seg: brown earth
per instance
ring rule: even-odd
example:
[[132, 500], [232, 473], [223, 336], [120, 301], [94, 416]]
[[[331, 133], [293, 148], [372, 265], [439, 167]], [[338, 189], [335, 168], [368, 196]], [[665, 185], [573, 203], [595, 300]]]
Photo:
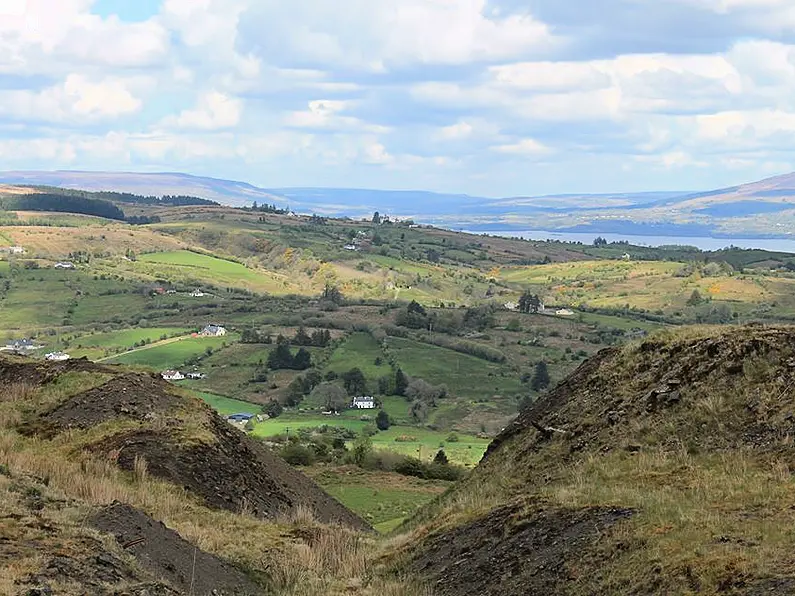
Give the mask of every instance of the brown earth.
[[[229, 424], [201, 401], [176, 395], [173, 386], [156, 376], [137, 373], [125, 373], [122, 367], [97, 365], [84, 360], [53, 363], [14, 358], [0, 358], [0, 384], [17, 383], [39, 385], [51, 382], [61, 374], [75, 371], [108, 373], [117, 375], [102, 385], [69, 397], [44, 412], [34, 412], [18, 429], [25, 434], [49, 438], [66, 429], [86, 430], [115, 419], [132, 419], [140, 422], [140, 429], [128, 431], [108, 429], [108, 434], [90, 448], [94, 451], [115, 457], [120, 467], [132, 471], [137, 457], [146, 461], [148, 470], [154, 476], [174, 483], [201, 497], [209, 506], [271, 519], [288, 514], [299, 506], [312, 510], [319, 521], [340, 524], [363, 530], [371, 530], [367, 523], [330, 496], [311, 480], [268, 451], [260, 444]], [[175, 424], [168, 416], [179, 412], [180, 422]]]
[[159, 478], [170, 481], [201, 497], [208, 506], [238, 512], [247, 512], [261, 518], [274, 518], [299, 506], [305, 506], [313, 510], [318, 520], [327, 523], [337, 523], [363, 530], [370, 530], [369, 525], [322, 490], [311, 480], [268, 451], [258, 443], [216, 416], [209, 419], [210, 430], [215, 437], [215, 443], [183, 445], [173, 434], [144, 430], [112, 436], [92, 448], [98, 451], [115, 456], [118, 465], [125, 470], [133, 470], [137, 458], [145, 459], [149, 473]]
[[550, 509], [538, 505], [529, 509], [516, 504], [495, 509], [485, 516], [426, 540], [420, 553], [408, 566], [410, 570], [428, 581], [436, 596], [471, 596], [548, 595], [565, 593], [564, 586], [577, 581], [577, 564], [596, 555], [594, 546], [605, 530], [633, 514], [628, 509]]
[[85, 358], [75, 359], [59, 362], [49, 362], [21, 357], [0, 359], [0, 384], [17, 383], [31, 385], [43, 385], [53, 381], [63, 374], [73, 372], [118, 373], [118, 368], [96, 364]]
[[[752, 326], [669, 330], [628, 346], [601, 351], [524, 412], [492, 442], [479, 466], [451, 491], [421, 511], [413, 522], [419, 537], [402, 555], [401, 568], [428, 578], [441, 596], [471, 594], [495, 595], [628, 593], [644, 594], [717, 593], [754, 595], [795, 593], [790, 539], [767, 535], [766, 524], [791, 525], [791, 466], [795, 428], [795, 327]], [[512, 504], [529, 499], [539, 504], [521, 509]], [[787, 466], [781, 476], [767, 471], [778, 465]]]
[[16, 477], [3, 493], [0, 503], [0, 579], [6, 569], [24, 560], [38, 562], [34, 571], [16, 579], [15, 584], [20, 589], [12, 593], [30, 596], [48, 596], [58, 594], [88, 594], [102, 596], [174, 596], [181, 593], [169, 585], [142, 571], [109, 549], [99, 540], [89, 535], [81, 528], [65, 524], [58, 512], [72, 503], [47, 496], [45, 486], [35, 479]]
[[243, 573], [224, 560], [200, 550], [160, 522], [156, 521], [137, 509], [121, 503], [114, 503], [91, 517], [89, 522], [92, 527], [112, 535], [123, 549], [133, 555], [140, 565], [155, 577], [163, 579], [183, 593], [198, 596], [239, 596], [261, 594], [265, 592]]
[[69, 398], [51, 410], [40, 415], [19, 430], [27, 434], [37, 433], [48, 438], [71, 428], [86, 429], [116, 419], [124, 418], [137, 420], [143, 422], [152, 419], [154, 415], [172, 412], [184, 405], [185, 399], [169, 393], [160, 378], [144, 374], [133, 373], [116, 377], [102, 385]]
[[[567, 441], [570, 453], [599, 452], [619, 448], [635, 451], [647, 446], [684, 443], [693, 451], [737, 448], [743, 446], [766, 450], [790, 449], [788, 439], [795, 430], [795, 328], [749, 326], [744, 328], [730, 328], [705, 337], [674, 341], [656, 338], [646, 340], [629, 352], [614, 348], [603, 350], [583, 364], [570, 376], [523, 413], [492, 442], [483, 458], [491, 458], [515, 438], [521, 441], [521, 450], [509, 452], [512, 459], [519, 460], [527, 454], [538, 450], [553, 437]], [[712, 405], [728, 414], [717, 422], [695, 410], [706, 397], [720, 395], [735, 399], [738, 403], [721, 402]]]

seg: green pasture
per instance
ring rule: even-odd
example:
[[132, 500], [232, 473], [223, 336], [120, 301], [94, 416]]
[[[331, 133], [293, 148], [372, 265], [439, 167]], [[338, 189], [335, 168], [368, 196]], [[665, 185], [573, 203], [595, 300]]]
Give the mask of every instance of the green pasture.
[[146, 347], [112, 358], [108, 362], [112, 363], [143, 366], [156, 370], [162, 370], [170, 368], [179, 368], [188, 360], [201, 355], [205, 353], [207, 348], [218, 349], [225, 343], [233, 343], [237, 338], [231, 334], [224, 337], [206, 337], [188, 338], [163, 344]]
[[438, 481], [427, 481], [399, 476], [394, 474], [370, 473], [362, 470], [336, 469], [329, 468], [318, 472], [310, 472], [316, 482], [335, 498], [365, 519], [379, 532], [388, 533], [447, 488], [449, 483]]
[[[379, 344], [369, 333], [354, 333], [349, 336], [342, 345], [335, 349], [326, 365], [326, 370], [331, 370], [339, 374], [346, 372], [354, 368], [359, 368], [369, 381], [376, 381], [379, 377], [391, 374], [391, 369]], [[381, 365], [376, 365], [375, 361], [379, 356], [383, 361]]]
[[144, 341], [154, 342], [160, 340], [163, 336], [170, 337], [187, 334], [190, 332], [186, 328], [171, 327], [158, 327], [156, 328], [135, 328], [109, 332], [105, 333], [98, 333], [80, 336], [74, 339], [71, 343], [76, 346], [89, 347], [114, 348], [133, 348], [135, 344]]
[[256, 415], [261, 413], [261, 406], [251, 403], [225, 397], [214, 394], [190, 389], [192, 381], [185, 380], [178, 383], [181, 386], [188, 389], [197, 397], [209, 405], [220, 414], [224, 416], [239, 413], [247, 413]]
[[[456, 433], [437, 431], [419, 427], [396, 425], [385, 431], [379, 431], [372, 438], [374, 448], [391, 451], [431, 461], [442, 445], [450, 461], [462, 465], [473, 465], [479, 461], [490, 441], [472, 436]], [[267, 437], [284, 434], [288, 431], [293, 432], [301, 428], [315, 428], [323, 426], [341, 427], [360, 432], [364, 427], [374, 423], [349, 418], [345, 416], [318, 416], [314, 414], [291, 414], [257, 424], [253, 432], [255, 436]], [[447, 441], [454, 434], [458, 441]], [[373, 410], [369, 413], [374, 416], [377, 411]]]
[[172, 251], [142, 255], [135, 264], [139, 270], [163, 277], [167, 277], [173, 281], [183, 281], [194, 280], [217, 286], [245, 287], [260, 291], [267, 291], [273, 293], [287, 293], [289, 285], [286, 280], [262, 269], [251, 269], [242, 264], [212, 256], [188, 251]]
[[506, 365], [491, 362], [444, 348], [407, 339], [390, 337], [387, 342], [390, 351], [396, 358], [403, 371], [410, 376], [418, 377], [434, 384], [446, 384], [451, 395], [458, 397], [468, 397], [474, 399], [484, 399], [496, 394], [513, 394], [522, 391], [519, 376]]

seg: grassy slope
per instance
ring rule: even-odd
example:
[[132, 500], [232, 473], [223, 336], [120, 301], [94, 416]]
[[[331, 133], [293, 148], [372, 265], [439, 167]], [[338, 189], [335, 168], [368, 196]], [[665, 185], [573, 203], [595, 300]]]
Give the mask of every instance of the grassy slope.
[[[3, 528], [13, 556], [0, 557], [0, 593], [16, 593], [31, 574], [43, 576], [55, 594], [78, 596], [95, 591], [82, 585], [80, 575], [52, 572], [48, 566], [54, 559], [71, 571], [75, 561], [82, 561], [89, 567], [95, 563], [110, 588], [127, 589], [131, 587], [107, 572], [106, 559], [97, 559], [87, 546], [101, 544], [114, 556], [130, 561], [130, 555], [110, 537], [100, 536], [86, 525], [86, 520], [100, 508], [117, 501], [135, 506], [179, 533], [185, 539], [245, 570], [268, 585], [267, 593], [311, 596], [344, 595], [351, 584], [363, 585], [362, 596], [420, 596], [426, 594], [409, 580], [381, 576], [377, 563], [382, 547], [373, 536], [315, 522], [304, 510], [275, 520], [263, 520], [229, 511], [209, 509], [186, 495], [183, 488], [150, 476], [142, 463], [132, 473], [122, 471], [107, 458], [96, 457], [82, 446], [125, 428], [110, 423], [85, 431], [66, 432], [50, 441], [18, 434], [16, 427], [24, 415], [46, 410], [76, 394], [107, 381], [110, 375], [90, 373], [68, 373], [41, 387], [19, 384], [3, 385], [0, 416], [0, 516], [9, 521]], [[389, 516], [417, 506], [416, 489], [401, 497], [398, 491], [389, 491]], [[193, 417], [198, 411], [189, 399], [179, 417], [180, 433], [195, 425], [192, 432], [201, 431], [201, 422]], [[309, 532], [318, 539], [312, 545], [297, 537]], [[36, 507], [36, 515], [31, 517], [31, 504]]]
[[353, 467], [336, 468], [317, 467], [304, 469], [319, 485], [345, 505], [369, 521], [377, 531], [387, 533], [394, 529], [404, 520], [447, 489], [449, 482], [407, 478], [396, 474], [380, 472], [369, 472]]
[[[525, 414], [465, 483], [422, 512], [414, 522], [414, 541], [431, 531], [459, 526], [516, 499], [542, 503], [545, 509], [585, 510], [590, 507], [627, 507], [636, 512], [629, 520], [598, 538], [598, 558], [568, 563], [578, 570], [566, 587], [570, 594], [617, 593], [713, 593], [727, 586], [743, 586], [791, 575], [795, 514], [790, 506], [795, 490], [788, 463], [792, 450], [786, 417], [792, 406], [790, 396], [794, 328], [768, 329], [750, 327], [737, 329], [698, 328], [670, 331], [596, 359]], [[650, 390], [661, 385], [661, 379], [679, 379], [675, 402], [650, 409]], [[545, 438], [530, 424], [529, 420], [558, 429]], [[620, 418], [620, 423], [610, 424], [607, 411]]]
[[402, 368], [409, 376], [417, 376], [435, 384], [446, 384], [453, 395], [463, 396], [472, 399], [486, 399], [495, 394], [515, 393], [520, 391], [520, 384], [515, 373], [506, 366], [490, 362], [451, 350], [402, 338], [388, 338], [387, 344]]
[[143, 255], [135, 264], [137, 270], [147, 273], [166, 274], [173, 279], [192, 280], [215, 286], [241, 287], [257, 291], [278, 294], [290, 292], [293, 288], [287, 279], [264, 270], [247, 268], [245, 265], [211, 256], [187, 251], [177, 251]]
[[[354, 333], [339, 347], [335, 350], [326, 364], [326, 370], [341, 374], [355, 368], [359, 368], [371, 384], [379, 378], [391, 374], [391, 369], [385, 360], [385, 355], [380, 345], [369, 333]], [[375, 363], [376, 358], [381, 358], [382, 363], [378, 366]]]
[[213, 349], [219, 349], [223, 344], [234, 342], [237, 338], [231, 334], [224, 337], [206, 337], [188, 338], [162, 345], [149, 346], [109, 359], [109, 363], [136, 365], [147, 367], [156, 370], [161, 370], [180, 367], [188, 360], [204, 354], [208, 348]]

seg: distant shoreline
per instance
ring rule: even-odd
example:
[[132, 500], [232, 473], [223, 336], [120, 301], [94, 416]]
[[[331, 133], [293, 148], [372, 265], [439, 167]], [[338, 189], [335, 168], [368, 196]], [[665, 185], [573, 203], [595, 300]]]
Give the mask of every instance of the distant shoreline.
[[601, 237], [610, 242], [620, 242], [625, 241], [632, 245], [653, 247], [666, 246], [692, 246], [706, 251], [718, 250], [732, 246], [747, 249], [757, 249], [791, 253], [795, 253], [795, 238], [791, 237], [752, 236], [738, 237], [722, 236], [652, 235], [588, 232], [576, 232], [537, 230], [482, 230], [462, 229], [461, 232], [511, 238], [521, 238], [538, 241], [553, 240], [564, 242], [591, 244], [595, 238]]

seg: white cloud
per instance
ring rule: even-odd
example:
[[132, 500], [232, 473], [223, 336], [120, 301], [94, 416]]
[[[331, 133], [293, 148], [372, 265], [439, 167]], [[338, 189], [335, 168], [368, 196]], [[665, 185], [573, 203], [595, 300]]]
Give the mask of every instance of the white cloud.
[[453, 124], [439, 128], [435, 132], [433, 136], [434, 140], [446, 142], [466, 142], [478, 139], [494, 139], [500, 137], [500, 127], [495, 123], [483, 118], [475, 117], [460, 120]]
[[454, 124], [442, 128], [439, 132], [438, 136], [443, 139], [448, 140], [461, 140], [466, 139], [472, 136], [474, 129], [472, 125], [465, 121], [461, 121]]
[[549, 147], [533, 139], [526, 138], [511, 144], [500, 145], [492, 147], [493, 151], [502, 153], [529, 156], [537, 156], [550, 154], [552, 151]]
[[704, 168], [710, 165], [708, 162], [696, 159], [691, 155], [683, 151], [674, 151], [655, 155], [645, 155], [635, 156], [634, 160], [637, 162], [650, 164], [668, 169], [687, 167], [695, 167]]
[[364, 157], [363, 162], [369, 164], [376, 164], [381, 165], [394, 163], [395, 159], [386, 149], [384, 145], [378, 142], [372, 142], [367, 145], [364, 150]]
[[362, 131], [376, 133], [382, 133], [389, 132], [389, 128], [364, 122], [357, 118], [343, 115], [344, 112], [355, 105], [353, 101], [335, 100], [314, 100], [309, 102], [307, 110], [297, 111], [288, 114], [284, 121], [287, 126], [310, 129]]
[[303, 11], [277, 0], [264, 0], [251, 6], [251, 21], [262, 23], [264, 28], [252, 28], [249, 35], [253, 44], [260, 46], [263, 54], [281, 49], [284, 56], [324, 64], [344, 65], [380, 72], [395, 66], [418, 64], [463, 64], [474, 61], [491, 61], [546, 51], [561, 42], [553, 36], [548, 26], [528, 15], [496, 16], [489, 11], [486, 0], [350, 0], [342, 11], [337, 3], [330, 0], [315, 0], [304, 2]]
[[[456, 191], [476, 178], [494, 194], [510, 184], [526, 184], [525, 194], [543, 180], [565, 192], [572, 170], [593, 181], [618, 179], [607, 172], [627, 164], [639, 189], [647, 184], [642, 172], [709, 170], [715, 178], [734, 168], [750, 172], [790, 163], [795, 141], [795, 45], [785, 43], [795, 27], [795, 4], [790, 0], [670, 0], [663, 12], [682, 16], [675, 44], [663, 22], [658, 30], [648, 23], [632, 38], [616, 27], [626, 27], [626, 20], [608, 15], [582, 28], [567, 11], [539, 11], [536, 15], [496, 10], [493, 0], [352, 0], [343, 7], [330, 0], [301, 0], [298, 5], [275, 0], [163, 0], [157, 15], [136, 24], [91, 13], [95, 0], [0, 0], [0, 75], [4, 75], [0, 89], [0, 154], [6, 161], [39, 165], [131, 164], [181, 169], [181, 164], [196, 164], [211, 172], [229, 162], [260, 172], [272, 162], [277, 176], [291, 169], [302, 183], [311, 184], [318, 172], [335, 171], [344, 184], [378, 183], [377, 173], [402, 172], [392, 183], [431, 179]], [[603, 4], [620, 13], [630, 4], [656, 11], [653, 0], [623, 0]], [[696, 30], [697, 18], [712, 18], [709, 31]], [[504, 169], [522, 158], [528, 171]], [[571, 14], [583, 7], [586, 0], [571, 0]], [[645, 53], [622, 53], [625, 48], [643, 46]], [[560, 165], [575, 162], [587, 165], [575, 170]], [[448, 173], [466, 163], [466, 175]], [[540, 22], [540, 13], [559, 19]]]
[[0, 72], [17, 72], [29, 75], [36, 73], [54, 73], [63, 68], [89, 68], [113, 66], [114, 68], [153, 67], [165, 60], [169, 47], [168, 33], [162, 25], [153, 19], [138, 23], [124, 23], [116, 17], [102, 18], [89, 12], [93, 0], [60, 0], [56, 2], [45, 0], [27, 0], [22, 4], [15, 0], [4, 0], [0, 21]]
[[98, 81], [94, 81], [78, 74], [70, 74], [63, 83], [46, 89], [38, 93], [29, 91], [12, 91], [0, 92], [0, 114], [5, 114], [19, 118], [57, 122], [90, 122], [100, 119], [107, 119], [137, 112], [142, 108], [142, 101], [131, 92], [129, 87], [135, 83], [121, 79], [107, 78]]
[[162, 122], [162, 126], [186, 129], [214, 130], [234, 128], [240, 121], [243, 110], [243, 102], [239, 99], [217, 91], [210, 91], [202, 94], [199, 98], [195, 108], [184, 110], [174, 117], [167, 118]]
[[578, 62], [524, 62], [491, 67], [490, 72], [491, 76], [496, 83], [512, 88], [530, 91], [541, 91], [552, 92], [559, 91], [600, 89], [612, 85], [612, 78], [600, 67], [600, 63]]

